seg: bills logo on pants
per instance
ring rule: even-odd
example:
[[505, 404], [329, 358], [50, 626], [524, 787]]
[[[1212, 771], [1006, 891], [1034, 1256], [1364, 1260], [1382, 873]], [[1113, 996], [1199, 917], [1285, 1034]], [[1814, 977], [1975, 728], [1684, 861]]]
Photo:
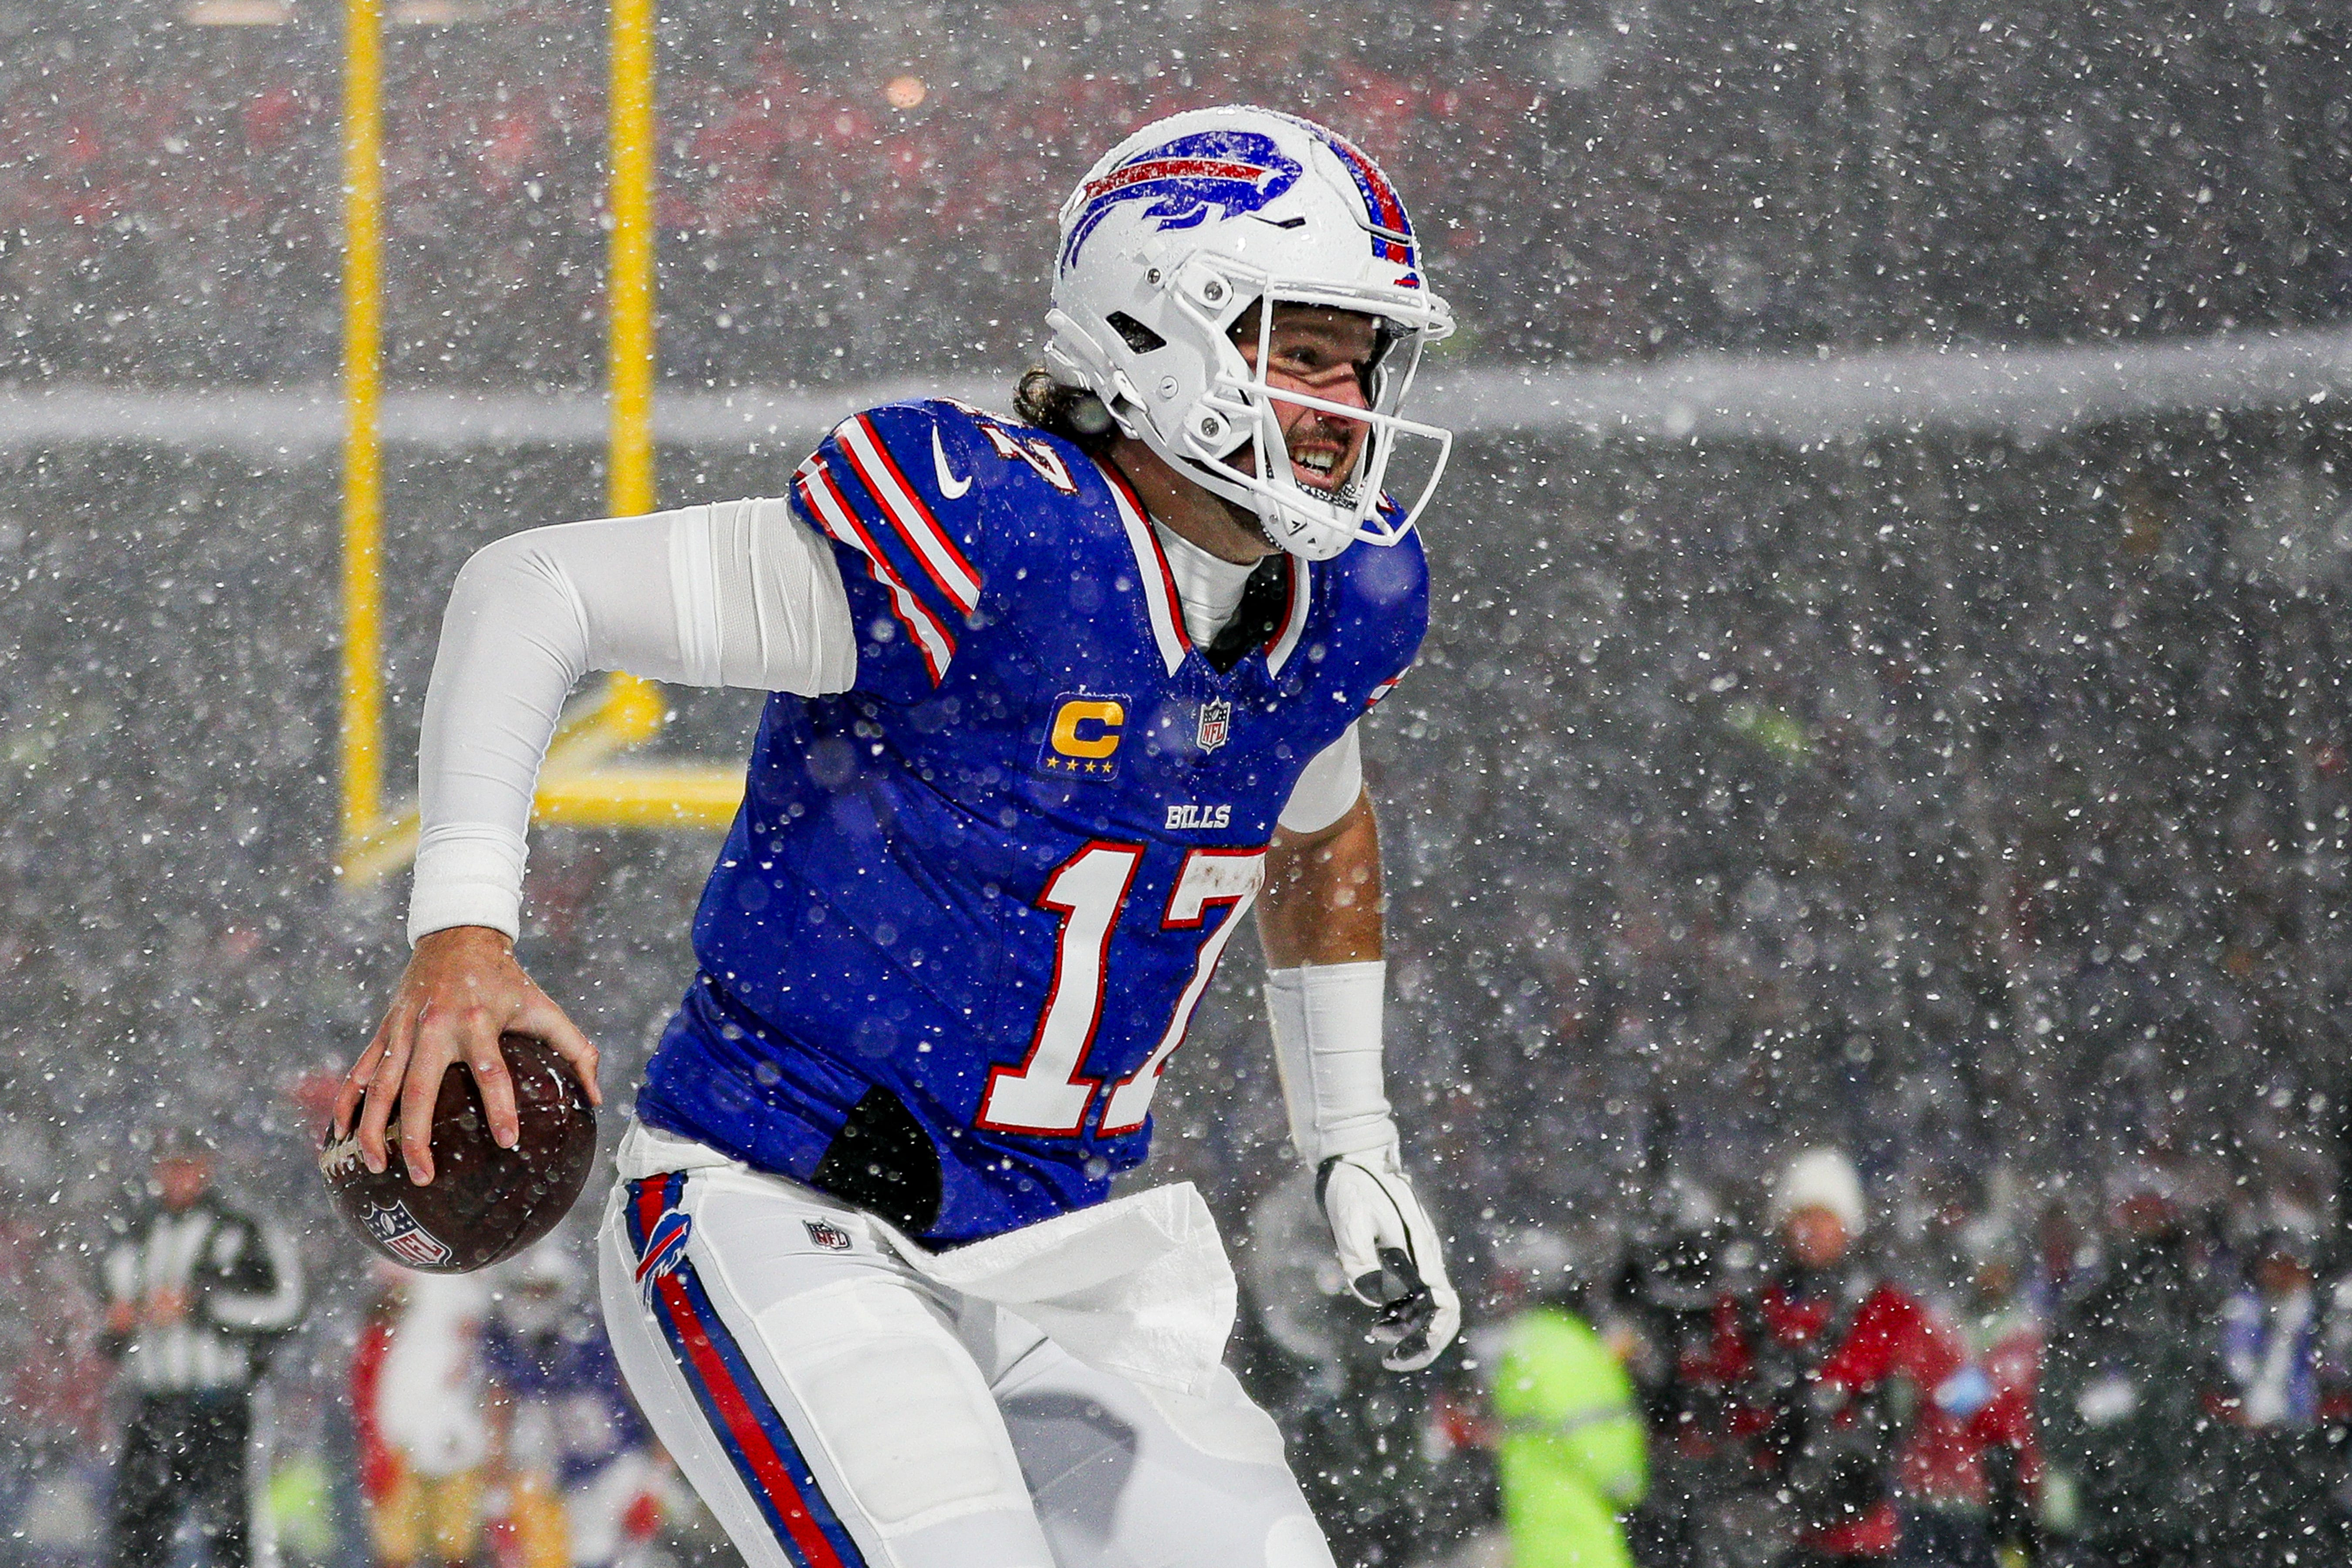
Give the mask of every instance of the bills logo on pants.
[[686, 1261], [686, 1246], [692, 1228], [689, 1215], [672, 1208], [659, 1215], [639, 1247], [635, 1279], [648, 1307], [655, 1308], [659, 1279], [676, 1271]]

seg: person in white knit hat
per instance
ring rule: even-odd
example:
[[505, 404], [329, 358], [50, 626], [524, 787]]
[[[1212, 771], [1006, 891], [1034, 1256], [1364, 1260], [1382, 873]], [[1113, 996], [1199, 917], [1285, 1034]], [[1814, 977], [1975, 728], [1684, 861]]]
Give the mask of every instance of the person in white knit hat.
[[1904, 1561], [1931, 1563], [1981, 1562], [1990, 1550], [1975, 1520], [1949, 1518], [1927, 1503], [1957, 1457], [1970, 1453], [1965, 1426], [1986, 1399], [1983, 1376], [1968, 1364], [1959, 1337], [1916, 1296], [1864, 1264], [1853, 1246], [1868, 1226], [1861, 1177], [1843, 1151], [1822, 1146], [1800, 1152], [1782, 1168], [1771, 1189], [1768, 1214], [1780, 1243], [1778, 1263], [1755, 1296], [1724, 1298], [1712, 1359], [1733, 1411], [1732, 1427], [1749, 1433], [1758, 1468], [1776, 1476], [1790, 1511], [1787, 1568], [1825, 1568]]
[[1792, 1260], [1809, 1269], [1828, 1269], [1838, 1264], [1866, 1228], [1867, 1217], [1860, 1177], [1843, 1151], [1825, 1146], [1802, 1152], [1784, 1168], [1774, 1186], [1769, 1216]]

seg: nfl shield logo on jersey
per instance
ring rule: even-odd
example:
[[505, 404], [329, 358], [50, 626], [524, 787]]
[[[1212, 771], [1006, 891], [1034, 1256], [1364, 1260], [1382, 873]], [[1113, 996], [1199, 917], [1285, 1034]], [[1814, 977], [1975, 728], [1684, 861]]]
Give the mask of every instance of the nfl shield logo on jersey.
[[365, 1228], [391, 1252], [422, 1269], [447, 1265], [456, 1257], [452, 1250], [425, 1229], [415, 1219], [404, 1204], [396, 1203], [389, 1206], [371, 1205], [362, 1216]]
[[853, 1238], [846, 1230], [825, 1219], [811, 1219], [803, 1222], [810, 1241], [819, 1247], [833, 1251], [845, 1252], [852, 1249]]
[[1202, 703], [1200, 707], [1196, 738], [1199, 748], [1204, 752], [1213, 752], [1223, 745], [1229, 738], [1232, 706], [1230, 700], [1215, 699]]

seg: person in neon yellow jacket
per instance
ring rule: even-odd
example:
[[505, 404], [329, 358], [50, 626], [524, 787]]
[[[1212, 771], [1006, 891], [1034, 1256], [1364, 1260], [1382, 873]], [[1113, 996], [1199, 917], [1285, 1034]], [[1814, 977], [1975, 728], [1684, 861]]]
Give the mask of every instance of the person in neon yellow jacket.
[[1582, 1292], [1570, 1247], [1557, 1237], [1540, 1231], [1523, 1233], [1503, 1250], [1501, 1290], [1525, 1302], [1501, 1328], [1489, 1360], [1499, 1484], [1513, 1568], [1633, 1568], [1620, 1515], [1642, 1500], [1647, 1483], [1646, 1437], [1631, 1380], [1620, 1358], [1579, 1310]]

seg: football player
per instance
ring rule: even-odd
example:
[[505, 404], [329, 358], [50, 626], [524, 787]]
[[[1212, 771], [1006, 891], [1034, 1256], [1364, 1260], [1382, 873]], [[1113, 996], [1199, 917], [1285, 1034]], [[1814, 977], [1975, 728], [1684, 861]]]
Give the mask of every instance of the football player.
[[[1449, 437], [1401, 415], [1423, 348], [1451, 331], [1393, 186], [1360, 150], [1317, 124], [1258, 109], [1224, 107], [1155, 122], [1106, 154], [1063, 206], [1045, 363], [1020, 384], [1014, 418], [942, 400], [887, 405], [845, 420], [791, 476], [787, 495], [524, 531], [477, 553], [453, 588], [424, 717], [411, 963], [336, 1109], [380, 1170], [394, 1101], [426, 1106], [453, 1060], [471, 1064], [502, 1142], [518, 1125], [496, 1039], [508, 1028], [546, 1038], [594, 1089], [595, 1049], [511, 957], [534, 777], [571, 686], [594, 668], [771, 691], [740, 808], [692, 930], [698, 970], [640, 1086], [601, 1244], [604, 1300], [616, 1355], [656, 1433], [753, 1565], [1329, 1564], [1332, 1557], [1283, 1461], [1279, 1434], [1217, 1361], [1234, 1305], [1230, 1268], [1189, 1185], [1108, 1199], [1111, 1177], [1145, 1158], [1152, 1097], [1225, 946], [1253, 908], [1271, 971], [1265, 989], [1296, 1149], [1313, 1169], [1339, 1257], [1399, 1371], [1427, 1365], [1459, 1327], [1435, 1233], [1402, 1169], [1381, 1077], [1382, 931], [1377, 825], [1360, 777], [1357, 725], [1412, 662], [1426, 625], [1426, 568], [1412, 524], [1443, 469]], [[428, 1115], [404, 1116], [399, 1149], [414, 1181], [432, 1180]], [[1423, 477], [1400, 503], [1387, 479], [1410, 442]]]

